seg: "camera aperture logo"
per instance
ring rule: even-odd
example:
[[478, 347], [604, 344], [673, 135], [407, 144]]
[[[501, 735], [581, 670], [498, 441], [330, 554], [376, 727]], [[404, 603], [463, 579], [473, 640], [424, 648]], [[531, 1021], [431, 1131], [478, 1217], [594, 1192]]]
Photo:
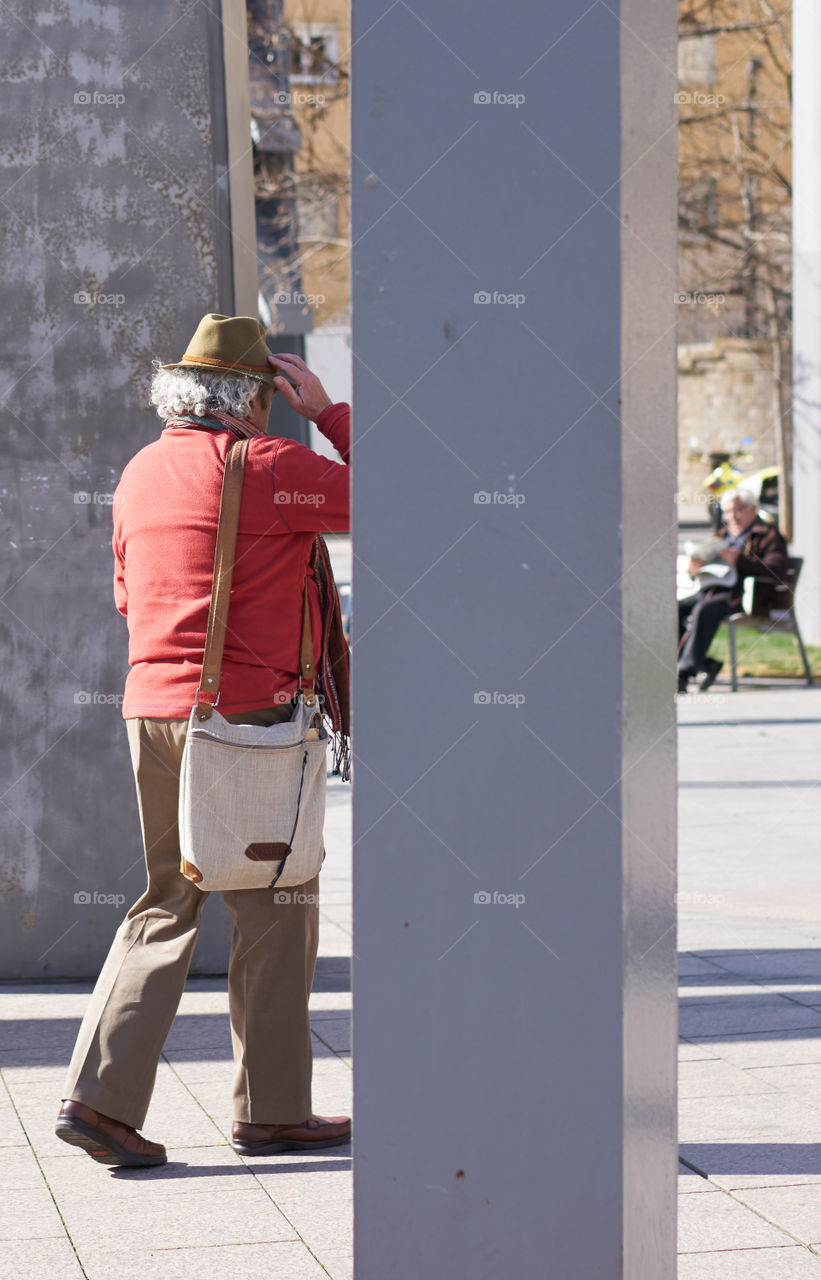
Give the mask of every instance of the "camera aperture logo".
[[473, 900], [475, 905], [506, 905], [513, 906], [517, 909], [525, 903], [527, 895], [520, 893], [506, 893], [498, 891], [483, 891], [474, 892]]

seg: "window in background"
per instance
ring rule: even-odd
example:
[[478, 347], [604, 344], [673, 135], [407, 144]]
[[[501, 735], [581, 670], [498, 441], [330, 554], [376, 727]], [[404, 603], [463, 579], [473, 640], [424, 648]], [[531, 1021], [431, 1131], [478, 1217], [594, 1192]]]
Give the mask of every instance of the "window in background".
[[325, 83], [335, 83], [338, 76], [336, 66], [339, 55], [338, 28], [335, 24], [296, 23], [291, 27], [292, 35], [290, 46], [291, 60], [290, 79], [292, 84]]

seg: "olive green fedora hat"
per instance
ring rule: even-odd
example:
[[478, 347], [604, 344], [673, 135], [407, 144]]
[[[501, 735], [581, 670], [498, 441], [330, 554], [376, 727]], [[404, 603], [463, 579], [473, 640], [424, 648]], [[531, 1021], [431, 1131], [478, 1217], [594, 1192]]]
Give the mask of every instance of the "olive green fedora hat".
[[266, 329], [256, 318], [245, 316], [230, 317], [210, 312], [201, 319], [180, 362], [160, 365], [163, 370], [184, 369], [188, 368], [250, 376], [272, 386], [276, 374], [268, 362], [268, 350], [265, 340]]

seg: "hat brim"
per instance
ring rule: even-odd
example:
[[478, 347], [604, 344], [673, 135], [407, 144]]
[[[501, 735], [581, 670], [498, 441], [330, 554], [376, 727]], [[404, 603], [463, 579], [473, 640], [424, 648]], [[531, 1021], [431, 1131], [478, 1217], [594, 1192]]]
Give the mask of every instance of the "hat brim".
[[199, 370], [205, 372], [224, 373], [251, 377], [273, 387], [276, 375], [272, 368], [263, 369], [256, 366], [232, 365], [216, 361], [184, 360], [178, 362], [159, 365], [162, 370], [169, 371], [179, 369]]

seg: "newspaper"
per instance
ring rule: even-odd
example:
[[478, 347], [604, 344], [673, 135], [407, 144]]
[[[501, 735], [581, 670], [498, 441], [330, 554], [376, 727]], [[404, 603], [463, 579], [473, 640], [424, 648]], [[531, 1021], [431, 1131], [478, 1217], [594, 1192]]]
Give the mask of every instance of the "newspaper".
[[700, 588], [711, 587], [732, 588], [738, 580], [735, 567], [728, 564], [721, 558], [721, 552], [726, 549], [726, 544], [721, 539], [712, 539], [704, 542], [687, 541], [683, 549], [688, 556], [705, 562], [694, 578]]

